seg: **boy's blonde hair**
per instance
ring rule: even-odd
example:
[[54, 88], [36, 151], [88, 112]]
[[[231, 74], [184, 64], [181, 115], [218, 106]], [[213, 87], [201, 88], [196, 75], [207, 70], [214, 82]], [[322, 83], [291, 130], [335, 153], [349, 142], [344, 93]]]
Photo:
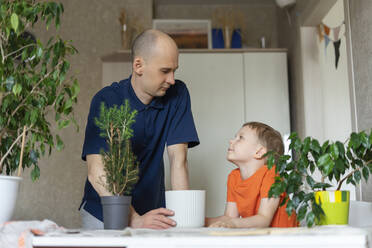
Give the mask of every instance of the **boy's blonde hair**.
[[284, 146], [281, 134], [277, 131], [271, 127], [263, 123], [257, 122], [248, 122], [243, 125], [243, 127], [248, 127], [255, 131], [259, 141], [262, 146], [266, 147], [267, 151], [274, 151], [280, 155], [284, 154]]

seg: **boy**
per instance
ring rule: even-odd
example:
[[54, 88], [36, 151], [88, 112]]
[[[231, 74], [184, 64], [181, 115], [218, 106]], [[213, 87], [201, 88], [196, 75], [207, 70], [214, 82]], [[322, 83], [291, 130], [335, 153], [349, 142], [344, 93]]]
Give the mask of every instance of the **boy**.
[[238, 168], [232, 171], [228, 176], [227, 191], [227, 201], [224, 215], [219, 217], [206, 219], [206, 226], [213, 227], [243, 228], [260, 227], [297, 227], [297, 222], [295, 212], [289, 217], [285, 210], [286, 205], [279, 207], [281, 198], [268, 198], [268, 193], [272, 184], [275, 182], [275, 167], [269, 170], [266, 165], [266, 157], [263, 156], [269, 151], [274, 151], [281, 155], [285, 152], [281, 134], [269, 126], [265, 124], [257, 122], [250, 122], [243, 125], [235, 137], [230, 143], [227, 154], [227, 160], [235, 164]]

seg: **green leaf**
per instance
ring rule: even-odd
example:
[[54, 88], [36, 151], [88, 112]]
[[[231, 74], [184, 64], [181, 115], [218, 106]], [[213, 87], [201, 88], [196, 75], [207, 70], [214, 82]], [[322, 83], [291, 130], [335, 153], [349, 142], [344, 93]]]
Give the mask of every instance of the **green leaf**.
[[368, 182], [369, 175], [369, 171], [367, 167], [363, 167], [362, 172], [363, 176], [366, 182], [367, 180]]
[[329, 145], [329, 141], [328, 140], [324, 142], [321, 149], [323, 153], [327, 152]]
[[324, 175], [327, 176], [332, 172], [335, 162], [331, 159], [330, 155], [328, 153], [321, 156], [318, 161], [318, 165]]
[[59, 135], [56, 135], [56, 138], [57, 142], [56, 147], [57, 151], [61, 151], [64, 147], [64, 144], [62, 140]]
[[360, 182], [361, 178], [361, 173], [358, 169], [356, 172], [355, 170], [354, 177], [355, 183], [358, 184]]
[[311, 150], [315, 151], [315, 152], [319, 153], [321, 149], [320, 146], [319, 142], [315, 139], [314, 138], [311, 142], [310, 146]]
[[36, 120], [37, 122], [38, 114], [38, 110], [35, 109], [34, 108], [31, 112], [30, 118], [31, 124], [35, 124]]
[[16, 13], [12, 13], [11, 18], [11, 25], [15, 32], [17, 32], [19, 24], [19, 19], [17, 14]]
[[303, 220], [306, 214], [308, 206], [306, 205], [304, 205], [299, 209], [297, 217], [298, 221], [299, 221]]
[[358, 148], [361, 144], [362, 141], [361, 140], [359, 136], [360, 135], [358, 135], [354, 132], [353, 132], [350, 137], [350, 141], [349, 141], [352, 146], [354, 150]]
[[59, 120], [58, 123], [58, 128], [61, 129], [65, 128], [66, 127], [70, 124], [70, 120]]
[[273, 154], [271, 153], [268, 158], [267, 163], [269, 169], [271, 169], [275, 163], [275, 158]]
[[339, 155], [339, 150], [337, 144], [332, 144], [330, 147], [330, 149], [332, 157], [334, 160], [338, 159]]
[[306, 176], [306, 180], [310, 187], [313, 188], [313, 187], [315, 183], [314, 179], [310, 176], [308, 176], [310, 175]]
[[34, 167], [32, 171], [31, 172], [31, 178], [34, 183], [40, 176], [40, 170], [38, 166], [36, 165], [34, 165]]
[[313, 212], [309, 212], [306, 217], [306, 222], [308, 227], [312, 227], [314, 225], [315, 217], [314, 213]]
[[18, 96], [17, 95], [22, 91], [22, 85], [17, 83], [13, 86], [12, 92], [13, 90], [14, 95]]
[[325, 189], [333, 186], [327, 183], [315, 183], [314, 185], [314, 189], [319, 189], [320, 188]]
[[310, 137], [306, 137], [304, 140], [303, 145], [303, 154], [307, 154], [309, 152], [310, 148], [311, 139]]

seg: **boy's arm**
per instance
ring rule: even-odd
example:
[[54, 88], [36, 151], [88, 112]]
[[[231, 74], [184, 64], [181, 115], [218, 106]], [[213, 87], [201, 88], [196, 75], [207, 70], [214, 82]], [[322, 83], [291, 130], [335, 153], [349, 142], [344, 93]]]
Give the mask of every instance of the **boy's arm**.
[[261, 201], [260, 207], [257, 214], [253, 216], [244, 218], [237, 218], [225, 216], [219, 217], [220, 219], [213, 223], [211, 227], [215, 227], [238, 228], [256, 228], [269, 227], [271, 223], [273, 217], [279, 205], [280, 198], [262, 198]]
[[235, 202], [228, 202], [226, 203], [225, 212], [223, 216], [222, 216], [211, 218], [206, 218], [205, 221], [205, 226], [207, 226], [207, 227], [215, 223], [222, 222], [229, 220], [232, 218], [239, 218], [239, 214], [237, 206]]
[[259, 209], [257, 215], [251, 216], [252, 217], [240, 218], [233, 218], [227, 221], [224, 226], [220, 226], [222, 227], [245, 228], [251, 228], [253, 227], [258, 228], [269, 227], [272, 221], [272, 219], [274, 215], [278, 208], [280, 202], [280, 198], [262, 198], [261, 201]]

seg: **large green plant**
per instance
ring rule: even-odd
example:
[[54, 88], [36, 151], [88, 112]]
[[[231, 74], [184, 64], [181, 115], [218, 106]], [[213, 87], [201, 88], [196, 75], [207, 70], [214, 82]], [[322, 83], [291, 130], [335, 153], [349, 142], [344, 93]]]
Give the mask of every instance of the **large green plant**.
[[68, 41], [64, 41], [56, 35], [51, 36], [47, 42], [43, 43], [38, 39], [33, 39], [31, 33], [35, 24], [44, 23], [47, 30], [53, 21], [57, 30], [60, 25], [60, 17], [64, 10], [62, 4], [53, 2], [43, 2], [32, 0], [0, 0], [0, 173], [12, 175], [16, 170], [22, 160], [22, 168], [34, 166], [31, 172], [32, 180], [36, 180], [40, 174], [38, 159], [47, 152], [51, 153], [53, 147], [60, 151], [63, 147], [63, 143], [60, 137], [51, 131], [51, 124], [48, 120], [54, 118], [59, 128], [65, 128], [72, 122], [77, 126], [72, 114], [73, 105], [77, 100], [77, 95], [79, 91], [79, 85], [74, 77], [66, 77], [71, 64], [65, 59], [78, 51]]
[[[344, 142], [337, 141], [333, 142], [327, 141], [320, 145], [319, 141], [311, 137], [306, 137], [303, 141], [298, 137], [297, 133], [292, 133], [289, 138], [290, 140], [290, 150], [294, 156], [285, 155], [279, 156], [272, 152], [268, 152], [268, 167], [272, 168], [275, 164], [278, 175], [275, 182], [270, 189], [269, 196], [279, 197], [282, 193], [287, 193], [281, 204], [287, 203], [286, 211], [289, 215], [295, 209], [299, 221], [305, 220], [308, 226], [313, 226], [320, 218], [324, 213], [320, 205], [315, 202], [315, 197], [313, 192], [319, 190], [325, 190], [333, 186], [332, 182], [336, 181], [337, 185], [336, 190], [340, 190], [342, 185], [345, 181], [354, 185], [360, 182], [362, 177], [367, 181], [372, 171], [372, 131], [369, 135], [364, 131], [357, 133], [353, 132], [348, 139]], [[314, 177], [314, 171], [319, 171], [321, 175], [320, 181]]]
[[133, 136], [133, 131], [130, 126], [135, 122], [136, 110], [131, 111], [128, 100], [126, 100], [124, 105], [119, 108], [115, 105], [110, 108], [106, 108], [104, 103], [102, 102], [100, 110], [100, 114], [99, 118], [95, 118], [95, 122], [101, 131], [100, 136], [105, 138], [108, 145], [108, 151], [101, 150], [101, 154], [103, 158], [104, 169], [106, 173], [106, 183], [103, 183], [106, 187], [108, 191], [117, 196], [124, 194], [125, 195], [131, 195], [133, 188], [138, 180], [139, 164], [136, 160], [136, 157], [132, 151], [130, 138]]

